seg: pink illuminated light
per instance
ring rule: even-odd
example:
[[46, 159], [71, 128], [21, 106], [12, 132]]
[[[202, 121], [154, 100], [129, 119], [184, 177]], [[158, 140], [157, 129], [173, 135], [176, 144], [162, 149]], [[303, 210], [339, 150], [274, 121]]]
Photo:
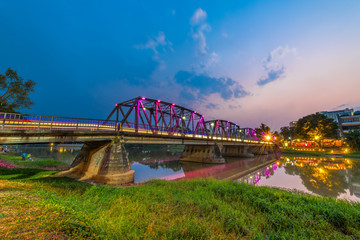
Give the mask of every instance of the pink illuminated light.
[[143, 97], [140, 99], [144, 100], [147, 98]]

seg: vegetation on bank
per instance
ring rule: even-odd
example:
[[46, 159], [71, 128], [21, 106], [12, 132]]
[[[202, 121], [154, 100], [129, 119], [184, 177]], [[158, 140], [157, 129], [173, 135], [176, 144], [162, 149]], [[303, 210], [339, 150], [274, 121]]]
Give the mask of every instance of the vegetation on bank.
[[95, 186], [66, 178], [48, 177], [55, 172], [36, 169], [14, 169], [0, 168], [0, 237], [31, 238], [33, 233], [39, 239], [56, 238], [123, 239], [236, 239], [240, 238], [251, 239], [360, 239], [360, 204], [280, 190], [263, 187], [256, 187], [231, 181], [218, 181], [210, 179], [173, 181], [154, 180], [139, 186], [119, 188], [107, 186]]
[[[321, 156], [325, 157], [330, 155], [334, 155], [334, 154], [328, 151], [329, 152], [317, 151], [313, 151], [297, 150], [289, 148], [283, 148], [282, 150], [281, 148], [281, 153], [285, 155], [286, 156], [295, 156], [299, 155], [304, 156]], [[352, 152], [350, 153], [344, 153], [340, 154], [341, 157], [350, 158], [360, 158], [360, 152]], [[337, 155], [339, 155], [338, 153]]]
[[346, 157], [353, 158], [360, 158], [360, 152], [354, 152], [352, 153], [345, 154], [342, 156]]
[[287, 155], [295, 155], [312, 156], [322, 156], [329, 155], [332, 153], [328, 152], [318, 151], [313, 151], [297, 150], [289, 148], [282, 148], [281, 151], [282, 154]]
[[0, 154], [0, 159], [2, 159], [6, 161], [6, 162], [19, 167], [36, 168], [54, 168], [59, 169], [69, 167], [67, 163], [60, 161], [55, 160], [51, 158], [40, 158], [34, 157], [30, 159], [23, 160], [22, 156], [18, 156], [6, 154]]

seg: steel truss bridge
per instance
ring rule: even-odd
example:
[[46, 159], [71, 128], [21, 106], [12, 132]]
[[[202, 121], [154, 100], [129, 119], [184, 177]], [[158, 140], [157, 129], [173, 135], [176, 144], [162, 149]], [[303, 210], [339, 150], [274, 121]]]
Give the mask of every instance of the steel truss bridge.
[[116, 137], [123, 139], [125, 143], [176, 144], [208, 144], [214, 142], [221, 143], [227, 145], [235, 145], [240, 143], [255, 144], [268, 144], [255, 137], [255, 130], [250, 128], [242, 128], [238, 125], [232, 122], [224, 120], [215, 120], [205, 121], [204, 115], [190, 109], [171, 103], [143, 97], [138, 97], [121, 103], [116, 104], [113, 110], [105, 120], [49, 116], [20, 114], [14, 113], [0, 113], [0, 144], [36, 143], [47, 142], [78, 142], [112, 140]]

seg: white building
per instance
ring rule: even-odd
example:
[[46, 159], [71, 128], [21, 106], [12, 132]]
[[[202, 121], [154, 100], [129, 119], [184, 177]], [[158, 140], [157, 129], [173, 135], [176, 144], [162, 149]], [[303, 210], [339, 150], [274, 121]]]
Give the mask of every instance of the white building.
[[329, 118], [333, 119], [336, 122], [340, 125], [339, 120], [339, 116], [352, 116], [354, 114], [354, 110], [353, 109], [345, 108], [347, 109], [332, 111], [323, 111], [319, 113], [323, 114]]

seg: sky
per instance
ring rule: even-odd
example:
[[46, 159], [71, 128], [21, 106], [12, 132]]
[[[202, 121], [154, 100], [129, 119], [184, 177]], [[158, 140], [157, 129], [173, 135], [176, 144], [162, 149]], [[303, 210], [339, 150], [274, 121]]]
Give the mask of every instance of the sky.
[[257, 127], [263, 122], [275, 130], [306, 115], [321, 111], [328, 111], [345, 108], [360, 109], [360, 0], [337, 1], [329, 0], [225, 1], [124, 1], [60, 0], [54, 1], [0, 0], [0, 73], [4, 73], [10, 67], [24, 78], [34, 80], [37, 84], [31, 98], [35, 103], [31, 109], [22, 109], [22, 113], [105, 119], [117, 103], [140, 96], [171, 102], [192, 109], [205, 115], [205, 120], [224, 119], [237, 123], [242, 127]]

